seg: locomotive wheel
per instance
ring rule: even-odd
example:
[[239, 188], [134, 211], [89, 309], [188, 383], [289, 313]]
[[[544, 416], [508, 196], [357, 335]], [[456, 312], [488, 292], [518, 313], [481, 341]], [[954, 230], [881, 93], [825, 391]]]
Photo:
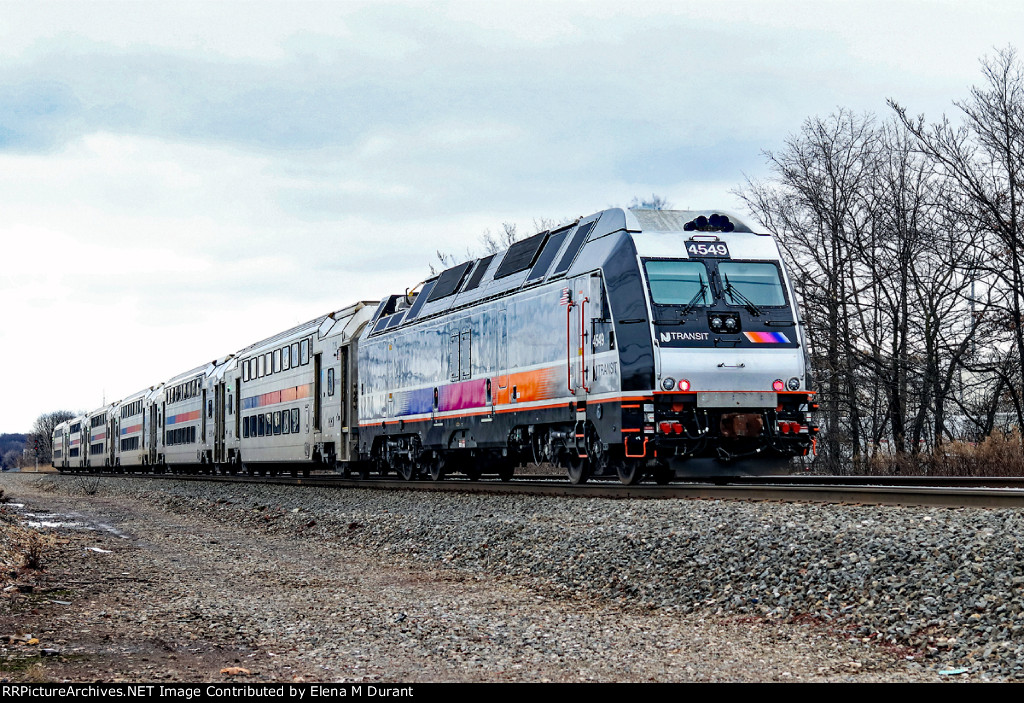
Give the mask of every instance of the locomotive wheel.
[[415, 467], [411, 461], [403, 460], [398, 462], [397, 472], [401, 479], [406, 481], [410, 481], [414, 479], [416, 474]]
[[432, 481], [438, 481], [443, 480], [445, 476], [444, 461], [443, 457], [439, 454], [435, 453], [428, 464], [428, 473]]
[[482, 471], [478, 466], [474, 465], [470, 465], [465, 468], [464, 472], [470, 481], [478, 481], [482, 475]]
[[515, 464], [508, 460], [501, 462], [498, 471], [498, 476], [501, 481], [506, 482], [510, 481], [513, 478], [515, 470]]
[[571, 451], [566, 454], [566, 463], [569, 481], [574, 485], [580, 485], [586, 483], [590, 476], [590, 469], [589, 462], [585, 459], [580, 458]]
[[643, 474], [643, 466], [640, 460], [626, 458], [617, 463], [616, 469], [619, 480], [624, 485], [630, 486], [638, 484], [642, 480]]

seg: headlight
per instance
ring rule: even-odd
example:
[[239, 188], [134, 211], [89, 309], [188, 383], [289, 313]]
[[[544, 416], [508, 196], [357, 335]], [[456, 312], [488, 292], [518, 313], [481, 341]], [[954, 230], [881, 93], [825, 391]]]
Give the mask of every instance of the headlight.
[[789, 390], [794, 391], [798, 390], [801, 384], [800, 379], [796, 377], [793, 377], [788, 380], [787, 386]]
[[671, 391], [675, 386], [675, 379], [671, 377], [666, 377], [662, 382], [662, 386], [665, 391]]

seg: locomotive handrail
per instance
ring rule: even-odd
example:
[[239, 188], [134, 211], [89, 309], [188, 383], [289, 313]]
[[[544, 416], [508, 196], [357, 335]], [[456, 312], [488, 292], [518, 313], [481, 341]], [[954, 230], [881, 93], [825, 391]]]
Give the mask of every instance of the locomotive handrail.
[[571, 331], [571, 309], [574, 307], [575, 303], [571, 301], [567, 304], [566, 331], [567, 363], [567, 388], [570, 393], [574, 393], [575, 389], [572, 384]]
[[581, 302], [580, 323], [580, 349], [579, 349], [581, 360], [581, 385], [585, 392], [589, 393], [590, 389], [586, 383], [586, 356], [585, 352], [586, 344], [585, 319], [585, 307], [587, 302], [589, 302], [589, 297], [584, 297]]

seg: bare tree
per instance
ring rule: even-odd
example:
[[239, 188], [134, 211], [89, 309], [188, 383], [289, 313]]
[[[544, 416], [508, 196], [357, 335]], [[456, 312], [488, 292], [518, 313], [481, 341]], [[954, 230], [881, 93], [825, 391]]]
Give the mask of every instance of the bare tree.
[[773, 176], [766, 182], [749, 181], [739, 194], [768, 230], [778, 237], [794, 275], [794, 282], [805, 308], [804, 312], [812, 345], [812, 362], [818, 381], [825, 428], [822, 460], [832, 471], [844, 470], [846, 450], [856, 461], [861, 451], [861, 420], [856, 375], [858, 331], [865, 326], [863, 319], [858, 321], [858, 299], [864, 283], [857, 274], [858, 241], [869, 226], [872, 215], [866, 195], [874, 172], [880, 138], [872, 115], [858, 116], [844, 109], [826, 118], [807, 119], [798, 133], [788, 138], [781, 152], [764, 152]]
[[41, 464], [49, 464], [52, 460], [52, 448], [51, 444], [53, 432], [57, 425], [76, 416], [74, 412], [63, 410], [43, 414], [37, 417], [27, 438], [26, 447], [30, 455]]
[[634, 197], [630, 203], [628, 208], [635, 209], [642, 209], [665, 210], [671, 209], [671, 205], [665, 197], [657, 194], [652, 194], [649, 199], [645, 198]]
[[922, 116], [910, 118], [905, 108], [890, 99], [890, 104], [909, 132], [915, 137], [918, 148], [934, 160], [941, 174], [956, 195], [948, 200], [947, 207], [968, 225], [963, 238], [969, 241], [975, 238], [985, 249], [988, 270], [1001, 295], [992, 296], [993, 306], [1003, 321], [1016, 363], [1003, 369], [1005, 386], [1019, 426], [1024, 426], [1024, 378], [1019, 361], [1024, 358], [1024, 186], [1024, 67], [1013, 48], [1009, 47], [981, 61], [985, 85], [972, 88], [969, 100], [954, 103], [964, 117], [964, 124], [955, 128], [945, 116], [941, 122], [929, 125]]

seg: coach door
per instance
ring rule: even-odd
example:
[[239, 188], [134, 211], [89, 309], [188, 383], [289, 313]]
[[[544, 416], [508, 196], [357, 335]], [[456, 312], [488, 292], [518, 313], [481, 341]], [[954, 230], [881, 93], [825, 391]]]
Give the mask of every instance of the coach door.
[[214, 416], [214, 462], [219, 463], [225, 461], [224, 450], [225, 422], [225, 382], [218, 382], [215, 387]]
[[157, 462], [157, 429], [162, 420], [158, 411], [158, 407], [156, 403], [151, 403], [149, 410], [149, 436], [148, 440], [149, 448], [149, 462], [151, 466]]
[[119, 440], [118, 427], [118, 420], [113, 416], [117, 414], [111, 411], [107, 431], [108, 453], [107, 462], [112, 468], [115, 464], [115, 447]]

